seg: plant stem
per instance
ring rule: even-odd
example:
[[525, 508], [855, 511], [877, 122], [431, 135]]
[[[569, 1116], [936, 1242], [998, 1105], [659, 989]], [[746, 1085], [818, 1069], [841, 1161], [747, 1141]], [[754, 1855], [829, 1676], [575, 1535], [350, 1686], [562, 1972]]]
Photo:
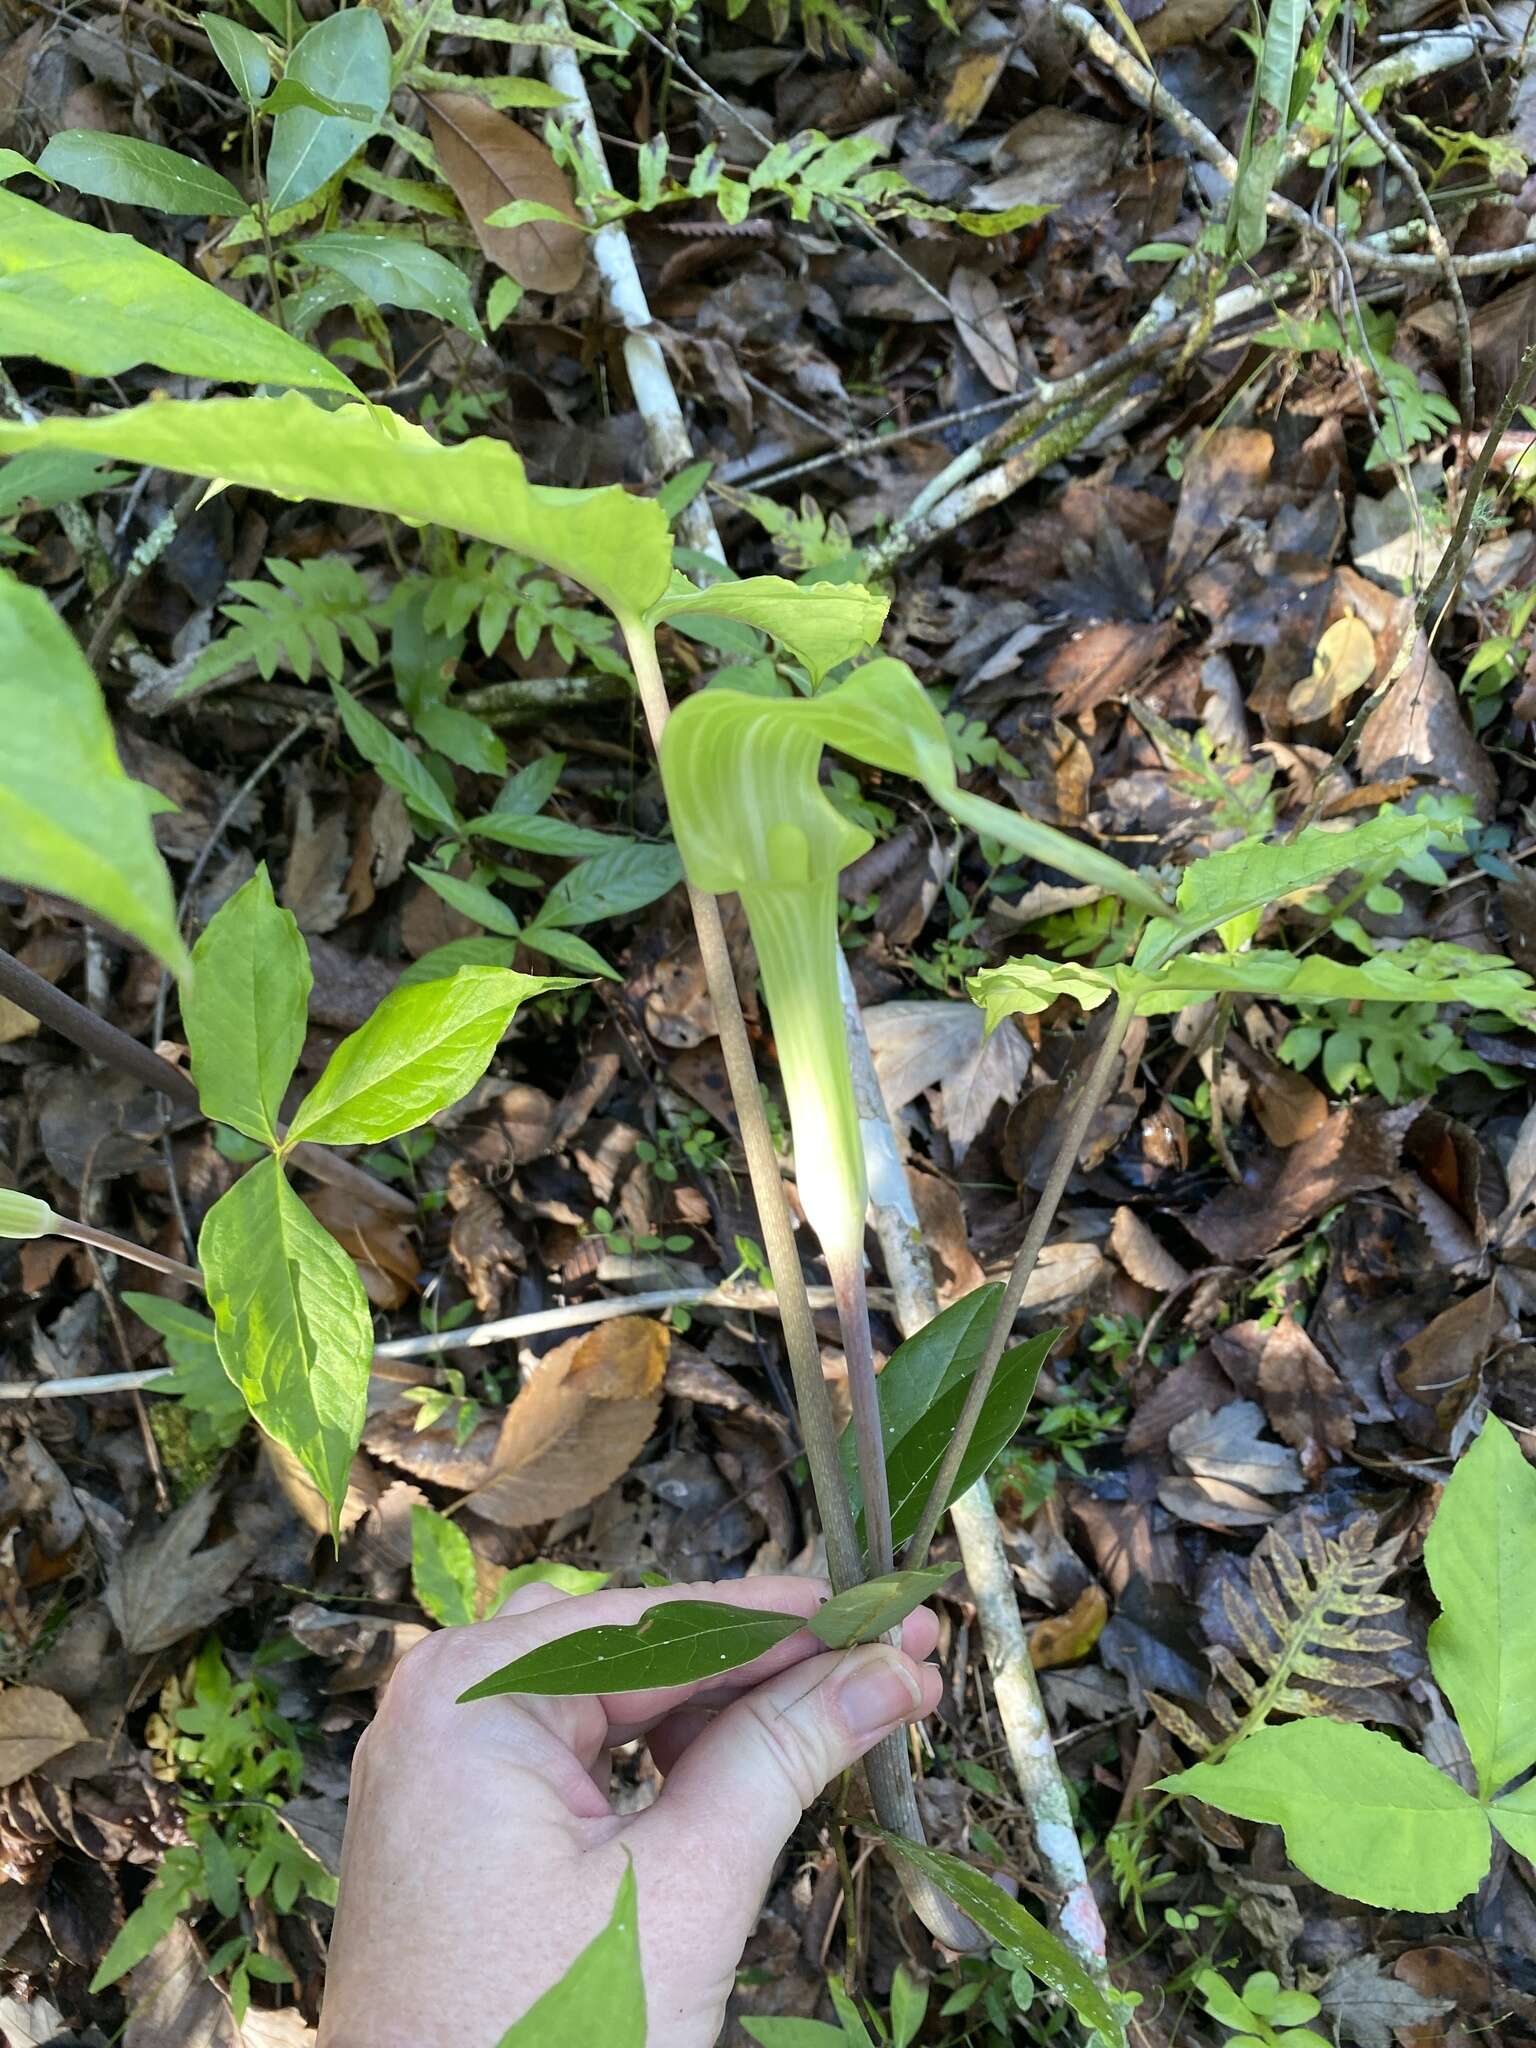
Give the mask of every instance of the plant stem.
[[973, 1378], [952, 1439], [937, 1474], [921, 1518], [902, 1560], [905, 1568], [919, 1567], [924, 1561], [946, 1507], [998, 1365], [1011, 1337], [1014, 1321], [1093, 1118], [1109, 1092], [1117, 1060], [1133, 1014], [1132, 998], [1119, 998], [1103, 1042], [1071, 1112], [1044, 1187], [1012, 1269], [981, 1362]]
[[872, 1577], [889, 1573], [894, 1565], [889, 1493], [862, 1252], [860, 1247], [849, 1259], [830, 1253], [825, 1256], [837, 1303], [844, 1350], [863, 1503], [868, 1568]]
[[[770, 1269], [779, 1299], [801, 1430], [827, 1545], [829, 1575], [837, 1592], [861, 1582], [865, 1572], [837, 1450], [837, 1436], [792, 1223], [768, 1126], [717, 901], [689, 883], [687, 888], [732, 1098], [735, 1106]], [[620, 619], [654, 750], [658, 751], [668, 715], [666, 692], [652, 634], [640, 621]]]
[[68, 1238], [166, 1275], [201, 1290], [203, 1284], [201, 1272], [193, 1266], [77, 1220], [55, 1216], [50, 1233]]

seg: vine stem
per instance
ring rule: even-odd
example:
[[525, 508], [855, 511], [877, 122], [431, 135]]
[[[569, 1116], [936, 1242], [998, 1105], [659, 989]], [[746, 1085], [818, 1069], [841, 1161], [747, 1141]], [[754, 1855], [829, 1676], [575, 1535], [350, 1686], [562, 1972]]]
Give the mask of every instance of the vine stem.
[[902, 1562], [907, 1569], [922, 1566], [946, 1507], [998, 1365], [1010, 1339], [1014, 1321], [1057, 1212], [1093, 1118], [1108, 1095], [1117, 1060], [1133, 1015], [1133, 998], [1123, 995], [1117, 1002], [1106, 1036], [1069, 1116], [1044, 1187], [1015, 1260], [981, 1362], [971, 1382], [956, 1428]]
[[[688, 882], [687, 887], [708, 988], [785, 1335], [801, 1431], [826, 1543], [829, 1575], [837, 1592], [862, 1582], [866, 1573], [837, 1449], [837, 1436], [794, 1233], [763, 1104], [717, 901]], [[872, 1802], [883, 1828], [914, 1841], [925, 1839], [903, 1730], [884, 1739], [863, 1761]], [[990, 1944], [935, 1884], [903, 1866], [900, 1877], [907, 1897], [928, 1930], [950, 1949], [964, 1953], [987, 1948]], [[652, 634], [640, 620], [618, 616], [653, 746], [657, 754], [670, 709]]]

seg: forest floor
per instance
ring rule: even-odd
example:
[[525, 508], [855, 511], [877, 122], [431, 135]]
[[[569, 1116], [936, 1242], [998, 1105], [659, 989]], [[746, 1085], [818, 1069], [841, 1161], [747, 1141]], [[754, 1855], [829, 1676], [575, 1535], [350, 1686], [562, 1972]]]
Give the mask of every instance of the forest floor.
[[[351, 1756], [393, 1662], [445, 1613], [412, 1557], [412, 1512], [502, 1482], [463, 1529], [486, 1599], [507, 1570], [553, 1561], [571, 1587], [821, 1569], [822, 1560], [705, 983], [643, 727], [606, 622], [530, 565], [372, 517], [101, 466], [53, 494], [0, 482], [0, 548], [93, 648], [127, 769], [173, 802], [155, 823], [192, 935], [262, 862], [308, 940], [316, 979], [301, 1078], [426, 954], [483, 934], [486, 890], [521, 918], [610, 835], [623, 879], [566, 886], [553, 941], [592, 981], [524, 1011], [483, 1084], [422, 1133], [358, 1157], [373, 1184], [299, 1186], [361, 1268], [382, 1342], [661, 1292], [626, 1400], [590, 1401], [557, 1447], [504, 1420], [532, 1363], [618, 1348], [601, 1323], [380, 1360], [336, 1556], [315, 1493], [209, 1385], [201, 1330], [142, 1297], [180, 1293], [59, 1238], [0, 1246], [0, 1972], [0, 2041], [190, 2048], [312, 2045]], [[1134, 0], [1130, 14], [1175, 110], [1137, 103], [1140, 57], [1089, 50], [1064, 5], [592, 5], [572, 17], [609, 55], [581, 57], [617, 194], [655, 198], [624, 221], [696, 456], [678, 529], [699, 546], [707, 510], [738, 572], [872, 571], [893, 593], [887, 643], [939, 697], [969, 786], [1165, 873], [1239, 837], [1432, 796], [1466, 825], [1465, 846], [1375, 885], [1277, 906], [1266, 943], [1355, 957], [1428, 939], [1536, 965], [1532, 414], [1493, 423], [1536, 334], [1528, 8], [1396, 1], [1344, 25], [1346, 75], [1395, 60], [1368, 99], [1465, 264], [1378, 239], [1419, 216], [1414, 191], [1321, 76], [1279, 168], [1281, 209], [1213, 291], [1167, 287], [1227, 205], [1216, 150], [1240, 151], [1255, 66], [1245, 15], [1221, 0]], [[1450, 1915], [1383, 1912], [1325, 1892], [1289, 1863], [1280, 1833], [1148, 1791], [1190, 1759], [1179, 1733], [1266, 1632], [1252, 1561], [1294, 1573], [1332, 1542], [1386, 1576], [1397, 1643], [1336, 1673], [1330, 1710], [1393, 1730], [1455, 1775], [1465, 1752], [1427, 1663], [1424, 1534], [1449, 1471], [1490, 1411], [1536, 1442], [1536, 1034], [1476, 1014], [1223, 998], [1135, 1025], [1028, 1295], [1023, 1328], [1059, 1330], [1032, 1412], [990, 1479], [1059, 1757], [1138, 2043], [1224, 2043], [1193, 1978], [1265, 1971], [1318, 1997], [1325, 2039], [1377, 2048], [1536, 2038], [1536, 1880], [1503, 1842], [1486, 1883]], [[555, 218], [486, 229], [486, 213], [521, 198], [567, 213], [597, 185], [542, 149], [539, 51], [447, 28], [379, 134], [263, 247], [241, 227], [30, 181], [28, 195], [148, 243], [268, 310], [274, 296], [376, 396], [441, 435], [509, 439], [539, 482], [654, 484], [643, 419], [587, 240]], [[1067, 1001], [984, 1036], [966, 977], [1019, 951], [1081, 960], [1113, 938], [1113, 905], [960, 830], [910, 783], [839, 763], [827, 786], [878, 842], [841, 883], [846, 952], [944, 1304], [1007, 1272], [1099, 1026]], [[244, 1161], [240, 1141], [0, 999], [0, 1180], [179, 1258]], [[0, 145], [33, 157], [60, 132], [158, 141], [250, 184], [253, 129], [195, 14], [152, 4], [0, 4]], [[878, 1859], [854, 1854], [855, 1951], [826, 1816], [796, 1838], [746, 1958], [733, 2015], [832, 2017], [826, 1977], [848, 1971], [882, 2014], [898, 1962], [931, 1986], [923, 2043], [1064, 2038], [1043, 2005], [1016, 2013], [1005, 1970], [939, 1954]], [[929, 1836], [1049, 1901], [1002, 1737], [974, 1605], [958, 1565], [939, 1608], [948, 1688], [920, 1760]], [[355, 689], [438, 764], [464, 816], [498, 803], [551, 822], [545, 842], [444, 900], [402, 799], [338, 730], [326, 676]], [[0, 944], [120, 1032], [185, 1060], [159, 965], [50, 897], [0, 885]], [[258, 1897], [190, 1910], [109, 1990], [88, 1986], [197, 1798], [262, 1803], [274, 1875]], [[482, 312], [439, 306], [303, 258], [315, 230], [396, 228], [449, 255]], [[45, 414], [204, 388], [145, 369], [94, 383], [17, 360], [12, 397]], [[16, 1400], [14, 1386], [167, 1366], [183, 1391]], [[1416, 635], [1415, 608], [1469, 492], [1482, 493], [1460, 575]], [[761, 1069], [774, 1095], [774, 1053], [743, 922], [729, 925]], [[1048, 436], [987, 444], [980, 492], [947, 468], [1035, 402]], [[745, 650], [665, 638], [673, 694]], [[899, 1336], [872, 1241], [878, 1349]], [[827, 1376], [844, 1398], [836, 1318], [819, 1319]], [[283, 0], [246, 18], [280, 44]]]

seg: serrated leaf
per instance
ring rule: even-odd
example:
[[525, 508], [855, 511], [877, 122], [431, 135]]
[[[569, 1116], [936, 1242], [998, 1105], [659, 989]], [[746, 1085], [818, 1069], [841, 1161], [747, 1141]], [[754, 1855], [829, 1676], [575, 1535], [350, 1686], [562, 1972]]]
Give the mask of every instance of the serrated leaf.
[[[315, 351], [162, 255], [124, 235], [111, 235], [0, 189], [0, 244], [6, 251], [5, 289], [0, 290], [0, 357], [33, 357], [89, 377], [113, 376], [146, 362], [171, 372], [223, 381], [321, 388], [358, 397], [350, 378]], [[209, 473], [195, 458], [186, 465], [191, 474]]]
[[1096, 1984], [1066, 1945], [984, 1874], [956, 1857], [914, 1843], [881, 1828], [878, 1832], [894, 1854], [928, 1878], [963, 1910], [995, 1945], [1068, 2005], [1085, 2027], [1103, 2033], [1112, 2041], [1122, 2038], [1123, 2027], [1104, 1991]]
[[290, 1189], [275, 1157], [254, 1166], [212, 1207], [203, 1225], [198, 1247], [220, 1358], [261, 1428], [296, 1457], [330, 1506], [333, 1531], [338, 1529], [350, 1465], [362, 1432], [373, 1346], [372, 1320], [356, 1265]]
[[476, 1620], [478, 1587], [475, 1557], [468, 1538], [455, 1521], [427, 1507], [413, 1505], [411, 1512], [411, 1574], [413, 1595], [428, 1614], [445, 1627], [470, 1624]]
[[604, 2048], [644, 2048], [647, 2039], [645, 1982], [641, 1965], [636, 1884], [632, 1865], [623, 1875], [608, 1926], [585, 1948], [558, 1983], [536, 2000], [531, 2009], [504, 2034], [496, 2048], [553, 2048], [553, 2043], [602, 2043]]
[[303, 1048], [312, 975], [307, 945], [292, 913], [276, 904], [265, 864], [211, 918], [193, 950], [194, 977], [181, 991], [181, 1008], [200, 1104], [207, 1117], [274, 1147], [282, 1100]]
[[443, 832], [452, 834], [458, 831], [458, 819], [450, 801], [420, 758], [370, 711], [338, 683], [332, 682], [330, 690], [345, 730], [359, 752], [372, 764], [382, 779], [399, 792], [422, 815], [432, 820]]
[[1201, 1764], [1161, 1782], [1156, 1789], [1201, 1799], [1229, 1813], [1282, 1826], [1289, 1856], [1308, 1876], [1331, 1891], [1383, 1909], [1446, 1913], [1479, 1884], [1489, 1868], [1491, 1845], [1487, 1818], [1476, 1801], [1428, 1762], [1384, 1735], [1347, 1723], [1313, 1719], [1260, 1729], [1237, 1744], [1221, 1763]]
[[1536, 1762], [1536, 1601], [1532, 1597], [1532, 1571], [1536, 1558], [1536, 1476], [1507, 1427], [1491, 1414], [1475, 1442], [1457, 1463], [1437, 1509], [1425, 1543], [1425, 1561], [1441, 1613], [1428, 1632], [1431, 1665], [1463, 1731], [1485, 1800]]
[[549, 989], [571, 987], [569, 980], [527, 976], [497, 967], [464, 967], [450, 977], [391, 991], [361, 1028], [342, 1041], [291, 1122], [289, 1141], [331, 1144], [380, 1143], [411, 1129], [460, 1099], [483, 1074], [520, 1003]]
[[637, 1624], [604, 1626], [579, 1631], [534, 1649], [476, 1683], [458, 1697], [464, 1702], [514, 1693], [571, 1696], [639, 1691], [694, 1683], [746, 1665], [806, 1625], [800, 1617], [731, 1606], [724, 1603], [684, 1600], [657, 1604]]
[[878, 1640], [956, 1574], [956, 1565], [947, 1563], [910, 1570], [900, 1570], [863, 1582], [831, 1598], [805, 1624], [828, 1648], [839, 1649]]
[[72, 129], [54, 133], [37, 162], [38, 172], [72, 188], [113, 202], [175, 214], [220, 217], [244, 214], [247, 202], [226, 177], [180, 152], [132, 136], [91, 129]]
[[366, 142], [387, 110], [391, 88], [391, 54], [388, 36], [379, 14], [357, 5], [324, 18], [305, 31], [288, 60], [284, 77], [306, 86], [329, 101], [348, 103], [366, 109], [364, 119], [345, 119], [299, 107], [278, 114], [274, 121], [266, 168], [268, 205], [275, 212], [298, 204], [318, 191]]
[[[82, 449], [288, 496], [380, 510], [412, 522], [438, 524], [535, 558], [582, 583], [619, 616], [638, 617], [666, 588], [672, 545], [664, 514], [655, 503], [612, 486], [586, 492], [529, 485], [520, 459], [506, 443], [476, 436], [449, 448], [393, 414], [357, 405], [329, 412], [293, 395], [278, 399], [159, 401], [91, 420], [56, 418], [27, 425], [0, 421], [0, 451], [47, 446]], [[0, 294], [0, 349], [90, 369], [38, 346], [7, 347], [10, 294]], [[0, 240], [7, 226], [6, 207], [28, 204], [0, 194]], [[130, 354], [112, 370], [145, 358]], [[280, 367], [260, 373], [284, 381]]]
[[272, 76], [271, 65], [265, 45], [257, 34], [241, 24], [209, 12], [203, 12], [197, 17], [220, 63], [247, 107], [255, 107], [268, 91]]
[[129, 934], [179, 974], [189, 958], [179, 934], [170, 879], [154, 841], [149, 793], [123, 771], [99, 685], [74, 639], [42, 593], [0, 570], [0, 727], [7, 735], [0, 756], [0, 873], [13, 882], [62, 895]]
[[830, 670], [876, 643], [889, 608], [889, 597], [860, 585], [825, 583], [804, 588], [777, 576], [758, 576], [697, 590], [679, 578], [650, 614], [650, 623], [699, 616], [730, 619], [767, 633], [806, 668], [815, 689]]
[[349, 286], [377, 305], [424, 312], [446, 322], [477, 339], [483, 336], [464, 273], [448, 258], [406, 232], [357, 230], [330, 230], [291, 247], [291, 253], [341, 277]]

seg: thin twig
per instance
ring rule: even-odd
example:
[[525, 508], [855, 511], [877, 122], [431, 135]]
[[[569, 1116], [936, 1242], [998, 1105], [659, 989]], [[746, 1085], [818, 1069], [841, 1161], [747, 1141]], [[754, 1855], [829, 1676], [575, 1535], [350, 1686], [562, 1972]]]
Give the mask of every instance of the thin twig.
[[912, 1568], [923, 1564], [954, 1486], [998, 1365], [1009, 1342], [1015, 1318], [1095, 1114], [1107, 1096], [1134, 1009], [1130, 999], [1118, 1000], [1107, 1032], [1066, 1124], [1044, 1187], [1015, 1260], [980, 1363], [968, 1389], [962, 1410], [916, 1529], [903, 1556], [903, 1567]]

